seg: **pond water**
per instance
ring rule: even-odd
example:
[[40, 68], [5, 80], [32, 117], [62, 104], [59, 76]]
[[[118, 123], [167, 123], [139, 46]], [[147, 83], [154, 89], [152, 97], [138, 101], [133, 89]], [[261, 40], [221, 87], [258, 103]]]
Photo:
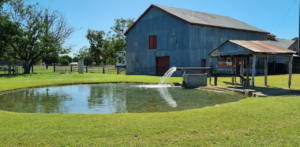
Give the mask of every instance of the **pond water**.
[[75, 85], [67, 86], [32, 89], [10, 93], [0, 95], [0, 110], [15, 112], [38, 113], [99, 113], [103, 114], [116, 113], [127, 113], [162, 112], [178, 111], [199, 108], [216, 105], [217, 104], [232, 102], [245, 98], [244, 96], [237, 94], [222, 93], [205, 91], [193, 89], [186, 89], [179, 87], [160, 87], [148, 85], [142, 85], [122, 83], [114, 84], [112, 83], [107, 84]]

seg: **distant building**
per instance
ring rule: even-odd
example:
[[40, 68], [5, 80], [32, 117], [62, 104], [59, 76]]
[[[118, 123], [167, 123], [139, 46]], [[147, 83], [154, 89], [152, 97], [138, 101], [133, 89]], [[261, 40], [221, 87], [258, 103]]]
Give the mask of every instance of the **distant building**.
[[[209, 58], [208, 53], [221, 44], [228, 40], [268, 40], [274, 42], [274, 44], [283, 45], [287, 48], [288, 44], [290, 49], [299, 50], [294, 40], [275, 39], [275, 35], [272, 36], [269, 32], [265, 31], [232, 18], [225, 16], [217, 15], [182, 9], [156, 5], [151, 5], [136, 21], [125, 33], [126, 37], [126, 74], [162, 74], [172, 66], [181, 67], [206, 67], [209, 63]], [[214, 59], [212, 65], [216, 67], [218, 59]], [[220, 62], [225, 59], [219, 59]]]
[[78, 66], [78, 62], [71, 62], [70, 65], [73, 66]]

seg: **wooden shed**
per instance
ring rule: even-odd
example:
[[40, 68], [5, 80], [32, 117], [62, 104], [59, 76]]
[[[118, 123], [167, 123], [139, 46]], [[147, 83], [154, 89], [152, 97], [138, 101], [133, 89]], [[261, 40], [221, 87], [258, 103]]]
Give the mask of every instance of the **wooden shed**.
[[[244, 66], [244, 63], [246, 63], [246, 77], [248, 82], [249, 80], [249, 67], [250, 61], [249, 59], [251, 56], [252, 60], [252, 65], [255, 65], [256, 59], [258, 57], [264, 57], [264, 64], [265, 62], [264, 70], [265, 80], [265, 84], [267, 87], [268, 63], [268, 57], [271, 56], [288, 56], [289, 58], [289, 78], [288, 85], [290, 89], [291, 84], [292, 70], [292, 66], [293, 56], [296, 52], [273, 44], [268, 41], [256, 41], [234, 40], [228, 40], [210, 52], [209, 55], [211, 58], [222, 57], [229, 57], [233, 60], [231, 61], [234, 62], [236, 58], [241, 58], [241, 66]], [[252, 87], [254, 87], [255, 79], [255, 66], [252, 66]], [[232, 67], [232, 74], [236, 73], [235, 68], [233, 68], [234, 64], [233, 62]], [[249, 85], [249, 83], [246, 84]]]

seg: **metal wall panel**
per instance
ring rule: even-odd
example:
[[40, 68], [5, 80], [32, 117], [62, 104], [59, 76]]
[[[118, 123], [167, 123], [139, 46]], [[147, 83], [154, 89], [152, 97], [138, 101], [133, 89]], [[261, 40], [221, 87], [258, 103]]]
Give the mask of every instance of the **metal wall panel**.
[[[153, 7], [148, 11], [126, 35], [126, 52], [127, 74], [153, 74], [153, 72], [141, 72], [145, 69], [156, 69], [156, 57], [169, 56], [170, 58], [170, 66], [183, 67], [201, 67], [201, 59], [206, 59], [206, 66], [209, 66], [209, 58], [208, 53], [226, 40], [237, 39], [246, 40], [244, 39], [257, 40], [267, 40], [267, 35], [262, 33], [247, 32], [245, 31], [230, 30], [200, 26], [191, 25]], [[157, 50], [149, 50], [149, 36], [157, 34]], [[136, 71], [136, 65], [139, 64], [140, 71]], [[139, 60], [135, 62], [135, 56], [139, 56]], [[213, 59], [213, 65], [216, 65], [216, 59]]]

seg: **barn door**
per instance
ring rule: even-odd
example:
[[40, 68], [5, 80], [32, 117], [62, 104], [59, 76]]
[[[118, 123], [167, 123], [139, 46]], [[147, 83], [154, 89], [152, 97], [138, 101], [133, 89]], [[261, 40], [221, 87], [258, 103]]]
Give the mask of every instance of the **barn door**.
[[162, 57], [156, 57], [156, 74], [164, 74], [169, 68], [169, 56], [166, 56]]

